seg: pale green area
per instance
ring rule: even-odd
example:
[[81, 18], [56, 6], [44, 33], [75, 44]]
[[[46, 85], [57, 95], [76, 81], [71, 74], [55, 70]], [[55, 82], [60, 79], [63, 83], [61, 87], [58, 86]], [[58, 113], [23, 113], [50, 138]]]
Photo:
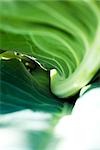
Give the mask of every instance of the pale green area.
[[[15, 0], [11, 1], [0, 1], [0, 21], [1, 19], [0, 26], [0, 48], [4, 50], [16, 51], [36, 58], [39, 63], [51, 72], [51, 89], [53, 93], [59, 97], [67, 97], [74, 94], [81, 88], [88, 83], [100, 67], [100, 41], [99, 43], [100, 35], [100, 15], [99, 2], [90, 0], [91, 1], [18, 1]], [[53, 76], [52, 69], [56, 69], [56, 72]]]

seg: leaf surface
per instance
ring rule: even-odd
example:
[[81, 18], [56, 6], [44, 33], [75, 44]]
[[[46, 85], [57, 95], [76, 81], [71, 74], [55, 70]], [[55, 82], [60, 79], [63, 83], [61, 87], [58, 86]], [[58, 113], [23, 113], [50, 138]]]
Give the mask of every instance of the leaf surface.
[[[42, 79], [45, 79], [44, 81], [46, 84], [45, 83], [43, 87], [42, 85], [42, 90], [40, 85], [42, 84], [34, 74], [33, 77], [27, 70], [23, 64], [23, 63], [16, 59], [11, 59], [9, 60], [0, 60], [0, 100], [0, 113], [6, 113], [24, 109], [28, 108], [32, 110], [37, 111], [54, 112], [60, 112], [62, 109], [63, 105], [62, 103], [58, 101], [58, 99], [53, 96], [50, 91], [48, 86], [49, 82], [47, 76], [46, 78], [44, 77], [48, 75], [45, 72]], [[42, 77], [42, 76], [41, 72], [37, 75]], [[38, 69], [39, 71], [39, 68]]]

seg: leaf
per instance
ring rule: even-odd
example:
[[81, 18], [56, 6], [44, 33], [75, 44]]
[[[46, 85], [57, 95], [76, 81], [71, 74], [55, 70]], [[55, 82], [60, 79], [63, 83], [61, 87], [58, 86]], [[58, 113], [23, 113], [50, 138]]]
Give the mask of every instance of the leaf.
[[[64, 149], [62, 150], [69, 149], [83, 149], [81, 148], [88, 149], [99, 149], [100, 147], [100, 133], [99, 135], [100, 127], [100, 116], [99, 118], [98, 114], [100, 111], [100, 85], [98, 85], [97, 89], [96, 87], [95, 89], [93, 85], [91, 90], [86, 92], [84, 95], [80, 96], [80, 97], [76, 102], [71, 115], [62, 116], [61, 119], [56, 116], [54, 116], [51, 113], [35, 112], [29, 110], [25, 110], [4, 115], [0, 115], [0, 138], [1, 140], [0, 145], [0, 149], [6, 150], [11, 149], [15, 149], [28, 150], [49, 150], [53, 149], [58, 150]], [[53, 120], [57, 120], [56, 122]], [[81, 144], [78, 143], [80, 142]]]
[[[43, 75], [44, 77], [42, 78], [42, 74], [43, 73], [39, 72], [41, 74], [36, 75], [39, 77], [40, 76], [44, 81], [44, 82], [48, 82], [43, 86], [40, 84], [42, 84], [34, 74], [33, 75], [33, 76], [29, 73], [23, 64], [23, 63], [16, 59], [11, 59], [9, 60], [0, 60], [0, 78], [1, 76], [0, 83], [0, 100], [1, 98], [0, 105], [0, 113], [7, 113], [19, 110], [26, 109], [26, 108], [29, 109], [36, 111], [41, 111], [55, 113], [62, 111], [63, 105], [62, 103], [58, 101], [58, 99], [53, 96], [50, 91], [49, 88], [48, 78], [47, 77], [45, 78], [48, 74], [44, 73]], [[42, 90], [41, 88], [42, 86]], [[38, 69], [39, 71], [39, 68]]]
[[[25, 60], [29, 61], [27, 60], [25, 56], [20, 62], [18, 59], [0, 60], [0, 101], [0, 142], [0, 149], [10, 149], [33, 150], [49, 150], [50, 148], [54, 148], [57, 142], [58, 142], [58, 138], [54, 135], [53, 131], [60, 117], [71, 110], [72, 109], [69, 105], [65, 105], [63, 109], [63, 103], [62, 103], [55, 97], [51, 94], [49, 87], [49, 81], [48, 72], [40, 68], [38, 64], [33, 64], [34, 67], [32, 71], [32, 74], [27, 70], [22, 62]], [[31, 62], [34, 63], [36, 62]], [[40, 143], [38, 142], [41, 141]]]
[[18, 1], [15, 0], [11, 1], [1, 1], [0, 17], [2, 21], [0, 23], [0, 48], [4, 50], [10, 50], [15, 51], [34, 57], [42, 66], [50, 71], [51, 85], [51, 89], [53, 93], [59, 97], [68, 97], [75, 94], [77, 92], [91, 80], [100, 67], [100, 46], [99, 42], [100, 36], [100, 17], [99, 2], [93, 1], [70, 1]]
[[[72, 109], [69, 105], [65, 105], [63, 109], [63, 103], [62, 103], [55, 97], [51, 94], [49, 87], [49, 81], [48, 72], [40, 68], [38, 64], [35, 67], [33, 63], [34, 69], [32, 70], [32, 74], [30, 74], [23, 64], [22, 62], [17, 59], [2, 60], [1, 58], [0, 63], [0, 101], [0, 142], [0, 149], [6, 150], [11, 149], [15, 149], [28, 150], [49, 150], [50, 148], [54, 148], [57, 142], [58, 142], [58, 138], [54, 135], [53, 131], [60, 117], [61, 117], [66, 113], [70, 113], [68, 112]], [[26, 60], [25, 58], [22, 59]], [[41, 141], [40, 143], [38, 142]]]

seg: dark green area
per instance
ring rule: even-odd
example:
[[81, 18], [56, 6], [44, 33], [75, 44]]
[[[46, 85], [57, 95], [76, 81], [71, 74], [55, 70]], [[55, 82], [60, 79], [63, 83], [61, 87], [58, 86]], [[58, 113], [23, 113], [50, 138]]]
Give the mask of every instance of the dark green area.
[[[13, 59], [9, 60], [0, 60], [0, 78], [1, 76], [0, 83], [0, 106], [0, 113], [7, 113], [11, 112], [28, 108], [34, 110], [32, 111], [36, 111], [55, 112], [59, 112], [62, 110], [63, 104], [59, 102], [57, 98], [54, 97], [51, 93], [49, 89], [49, 81], [48, 83], [49, 78], [47, 78], [48, 72], [47, 74], [42, 71], [42, 75], [41, 72], [40, 70], [39, 72], [39, 66], [38, 69], [37, 77], [34, 72], [33, 75], [33, 76], [30, 74], [23, 64], [23, 63], [16, 59]], [[44, 85], [41, 85], [43, 81], [41, 82], [40, 80], [41, 78], [44, 79], [44, 83], [45, 81]], [[43, 78], [42, 76], [43, 74]], [[46, 79], [45, 77], [46, 75]], [[47, 80], [47, 84], [46, 82]], [[49, 95], [48, 93], [49, 91]], [[39, 77], [40, 75], [40, 78]]]

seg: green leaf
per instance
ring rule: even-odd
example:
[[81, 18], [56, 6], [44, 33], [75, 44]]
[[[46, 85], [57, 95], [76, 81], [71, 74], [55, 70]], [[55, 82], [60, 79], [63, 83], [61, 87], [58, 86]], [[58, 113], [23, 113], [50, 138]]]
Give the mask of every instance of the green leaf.
[[[49, 85], [48, 78], [46, 77], [45, 79], [45, 75], [47, 76], [47, 74], [39, 72], [38, 77], [33, 73], [33, 76], [29, 73], [23, 64], [23, 63], [16, 59], [11, 59], [9, 60], [0, 60], [0, 100], [0, 113], [6, 113], [24, 109], [28, 108], [35, 111], [41, 111], [55, 113], [53, 112], [58, 113], [62, 111], [63, 105], [62, 103], [58, 101], [58, 99], [54, 97], [51, 93], [49, 89]], [[41, 84], [43, 83], [38, 80], [39, 75], [40, 77], [43, 79], [46, 84], [45, 83], [43, 87]], [[44, 77], [42, 78], [42, 74]], [[38, 69], [39, 71], [39, 66]], [[46, 82], [47, 80], [47, 84]], [[40, 84], [41, 86], [39, 86]], [[42, 87], [42, 90], [41, 88]]]
[[[63, 103], [62, 103], [55, 97], [51, 94], [49, 87], [49, 76], [48, 72], [40, 68], [39, 65], [35, 64], [35, 62], [30, 62], [32, 63], [34, 67], [31, 73], [27, 70], [22, 62], [24, 62], [24, 60], [29, 63], [28, 58], [24, 57], [23, 57], [22, 61], [19, 61], [19, 59], [0, 60], [0, 115], [0, 137], [1, 141], [0, 145], [0, 149], [16, 149], [27, 150], [49, 150], [50, 148], [54, 148], [57, 142], [58, 142], [58, 138], [56, 137], [55, 136], [53, 132], [56, 125], [58, 121], [65, 113], [69, 113], [72, 108], [68, 105], [66, 104], [63, 109]], [[41, 141], [40, 143], [38, 142]]]
[[[100, 118], [98, 115], [100, 111], [100, 83], [95, 89], [94, 86], [90, 86], [93, 88], [89, 91], [88, 91], [77, 100], [74, 107], [71, 115], [65, 115], [60, 118], [50, 113], [36, 112], [31, 111], [29, 110], [25, 110], [4, 115], [0, 115], [0, 138], [1, 140], [0, 145], [0, 149], [6, 150], [11, 149], [15, 149], [28, 150], [49, 150], [53, 149], [60, 150], [64, 150], [67, 148], [68, 150], [73, 149], [83, 149], [81, 148], [88, 149], [100, 149], [100, 133], [99, 135], [100, 128], [99, 123], [100, 125]], [[56, 122], [54, 121], [57, 120]], [[81, 144], [78, 143], [80, 142]]]
[[93, 1], [18, 1], [14, 0], [12, 1], [1, 1], [0, 17], [2, 21], [0, 23], [0, 48], [4, 50], [10, 50], [20, 52], [20, 53], [35, 57], [38, 62], [46, 69], [50, 70], [51, 85], [51, 89], [53, 93], [59, 97], [67, 97], [76, 93], [91, 80], [100, 67], [100, 41], [99, 43], [100, 35], [100, 15], [99, 2]]

